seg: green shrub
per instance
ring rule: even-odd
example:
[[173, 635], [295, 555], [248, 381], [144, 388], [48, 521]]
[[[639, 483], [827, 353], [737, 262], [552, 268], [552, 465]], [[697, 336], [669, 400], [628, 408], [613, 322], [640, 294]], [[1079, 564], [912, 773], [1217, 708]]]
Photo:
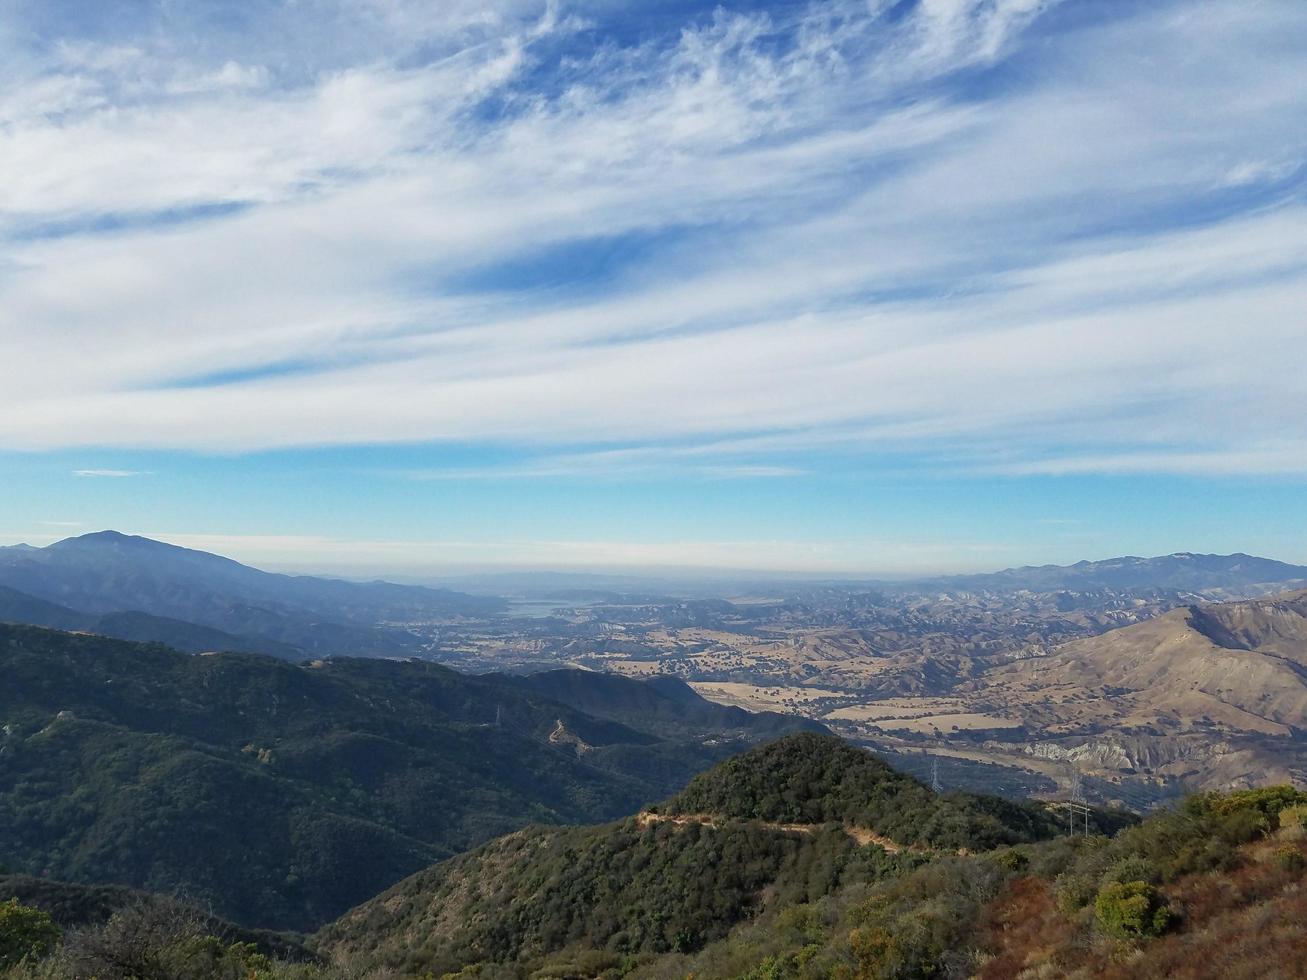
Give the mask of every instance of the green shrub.
[[1160, 873], [1154, 864], [1142, 855], [1132, 854], [1124, 857], [1109, 866], [1102, 876], [1100, 884], [1140, 881], [1155, 885], [1161, 882]]
[[1279, 833], [1282, 838], [1288, 840], [1301, 840], [1307, 837], [1307, 805], [1297, 805], [1286, 808], [1279, 813], [1280, 828]]
[[1259, 809], [1247, 808], [1218, 814], [1215, 829], [1216, 833], [1221, 839], [1234, 846], [1238, 846], [1264, 837], [1276, 827], [1276, 817], [1265, 813]]
[[1307, 793], [1300, 792], [1289, 785], [1279, 785], [1235, 792], [1223, 795], [1211, 793], [1206, 799], [1214, 813], [1224, 815], [1239, 811], [1255, 810], [1269, 818], [1277, 818], [1285, 808], [1297, 808], [1307, 803]]
[[1297, 848], [1286, 846], [1276, 848], [1271, 857], [1272, 862], [1281, 869], [1292, 872], [1300, 872], [1307, 868], [1307, 859]]
[[1110, 934], [1124, 938], [1142, 938], [1160, 935], [1168, 929], [1173, 920], [1173, 915], [1161, 893], [1153, 886], [1144, 881], [1109, 882], [1101, 888], [1095, 901], [1096, 917], [1102, 928]]
[[996, 863], [1005, 870], [1017, 874], [1024, 873], [1029, 867], [1030, 861], [1026, 854], [1016, 849], [1010, 849], [999, 852], [995, 858]]
[[37, 909], [22, 905], [16, 898], [0, 904], [0, 969], [9, 967], [25, 959], [37, 959], [48, 955], [60, 941], [61, 932], [48, 914]]

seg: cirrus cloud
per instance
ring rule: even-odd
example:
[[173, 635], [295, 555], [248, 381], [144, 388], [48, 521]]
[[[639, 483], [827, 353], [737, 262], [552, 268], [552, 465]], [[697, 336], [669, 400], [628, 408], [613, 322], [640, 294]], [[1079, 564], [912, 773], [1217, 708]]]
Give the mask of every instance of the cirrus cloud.
[[[342, 443], [446, 442], [511, 446], [533, 458], [504, 472], [587, 472], [611, 462], [732, 475], [790, 475], [813, 453], [896, 454], [932, 468], [1037, 473], [1145, 471], [1307, 473], [1307, 381], [1284, 354], [1301, 340], [1307, 277], [1307, 95], [1307, 12], [1292, 6], [1209, 2], [1106, 6], [1095, 24], [1029, 0], [822, 4], [799, 10], [709, 10], [629, 37], [605, 5], [315, 3], [266, 5], [198, 35], [152, 22], [46, 25], [56, 42], [25, 46], [17, 32], [0, 36], [6, 94], [0, 107], [0, 444], [7, 448], [140, 447], [229, 452]], [[281, 47], [260, 40], [280, 26], [309, 23], [317, 26]]]

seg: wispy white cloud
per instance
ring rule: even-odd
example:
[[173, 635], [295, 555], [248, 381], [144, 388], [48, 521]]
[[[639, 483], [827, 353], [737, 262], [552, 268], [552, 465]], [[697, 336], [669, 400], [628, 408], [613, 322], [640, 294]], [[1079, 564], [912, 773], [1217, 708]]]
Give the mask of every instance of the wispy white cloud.
[[[713, 14], [686, 26], [673, 42], [594, 46], [585, 8], [377, 3], [354, 9], [315, 1], [323, 34], [292, 58], [262, 46], [152, 44], [153, 35], [70, 41], [25, 59], [0, 103], [0, 236], [10, 236], [0, 274], [0, 445], [24, 448], [91, 445], [241, 450], [286, 446], [443, 440], [529, 447], [535, 460], [496, 469], [508, 477], [661, 468], [720, 476], [789, 476], [813, 453], [918, 453], [932, 466], [1012, 472], [1307, 472], [1307, 378], [1284, 355], [1301, 339], [1307, 275], [1307, 214], [1300, 181], [1307, 149], [1307, 10], [1223, 2], [1154, 5], [1042, 37], [1038, 52], [1021, 46], [1048, 3], [927, 0], [892, 20], [879, 4], [822, 4], [800, 14]], [[647, 250], [578, 289], [566, 284], [572, 254], [632, 239]], [[523, 264], [551, 267], [543, 285], [527, 289], [515, 278]], [[1014, 58], [1020, 71], [983, 75]]]
[[128, 478], [140, 476], [145, 474], [139, 471], [111, 469], [79, 469], [73, 471], [73, 475], [80, 477], [93, 478]]
[[730, 460], [731, 452], [715, 453], [700, 444], [686, 447], [654, 447], [545, 454], [529, 461], [507, 465], [455, 466], [404, 472], [398, 474], [416, 481], [545, 479], [576, 477], [617, 480], [672, 475], [681, 478], [715, 480], [787, 478], [804, 475], [804, 470], [794, 466], [734, 461]]
[[1073, 455], [996, 465], [988, 471], [1010, 475], [1042, 475], [1065, 476], [1092, 473], [1147, 473], [1245, 475], [1289, 475], [1307, 472], [1307, 443], [1287, 446], [1257, 446], [1244, 449], [1228, 449], [1200, 452], [1149, 449], [1131, 452]]

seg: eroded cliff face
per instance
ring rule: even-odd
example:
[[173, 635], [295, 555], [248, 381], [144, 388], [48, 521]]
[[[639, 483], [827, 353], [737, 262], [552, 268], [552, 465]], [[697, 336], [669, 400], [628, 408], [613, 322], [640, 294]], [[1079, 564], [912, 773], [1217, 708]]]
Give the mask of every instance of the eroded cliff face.
[[1069, 770], [1114, 780], [1124, 776], [1139, 777], [1191, 791], [1230, 790], [1284, 782], [1307, 788], [1307, 745], [1284, 745], [1278, 740], [1215, 737], [1198, 733], [1186, 736], [1129, 736], [1032, 741], [1024, 746], [1023, 753], [1036, 759], [1065, 763]]
[[1080, 741], [1070, 739], [1034, 741], [1024, 746], [1024, 752], [1036, 758], [1068, 762], [1082, 768], [1135, 772], [1160, 772], [1175, 765], [1210, 759], [1238, 751], [1228, 740], [1213, 740], [1200, 737], [1146, 736], [1135, 736], [1092, 738]]

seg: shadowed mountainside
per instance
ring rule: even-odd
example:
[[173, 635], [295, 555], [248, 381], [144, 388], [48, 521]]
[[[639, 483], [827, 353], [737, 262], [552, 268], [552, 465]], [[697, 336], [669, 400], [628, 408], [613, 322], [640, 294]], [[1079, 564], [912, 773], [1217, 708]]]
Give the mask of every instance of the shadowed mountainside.
[[[263, 572], [223, 557], [107, 530], [60, 541], [43, 548], [0, 548], [0, 584], [35, 599], [92, 615], [131, 612], [198, 625], [234, 636], [244, 650], [255, 640], [313, 655], [407, 655], [419, 647], [409, 632], [385, 624], [494, 613], [505, 607], [503, 601], [443, 590], [378, 582], [365, 583]], [[148, 639], [166, 641], [173, 638], [164, 630]], [[42, 625], [58, 625], [54, 620], [23, 620]], [[44, 607], [36, 612], [47, 617], [52, 611]]]
[[[168, 892], [178, 888], [236, 922], [300, 929], [321, 923], [419, 868], [531, 821], [550, 824], [612, 819], [682, 786], [693, 774], [758, 738], [798, 724], [780, 717], [732, 716], [730, 726], [659, 723], [655, 713], [628, 725], [592, 716], [504, 677], [469, 677], [428, 663], [344, 659], [297, 665], [250, 654], [190, 656], [167, 648], [22, 627], [0, 626], [0, 824], [6, 828], [4, 861], [13, 869], [88, 883], [116, 883]], [[641, 681], [627, 684], [640, 699]]]
[[25, 594], [11, 588], [0, 586], [0, 621], [63, 630], [98, 634], [112, 638], [144, 642], [159, 642], [188, 653], [212, 652], [226, 650], [259, 653], [289, 659], [298, 659], [301, 654], [297, 647], [260, 637], [240, 636], [209, 627], [135, 611], [114, 612], [101, 615], [81, 612]]

